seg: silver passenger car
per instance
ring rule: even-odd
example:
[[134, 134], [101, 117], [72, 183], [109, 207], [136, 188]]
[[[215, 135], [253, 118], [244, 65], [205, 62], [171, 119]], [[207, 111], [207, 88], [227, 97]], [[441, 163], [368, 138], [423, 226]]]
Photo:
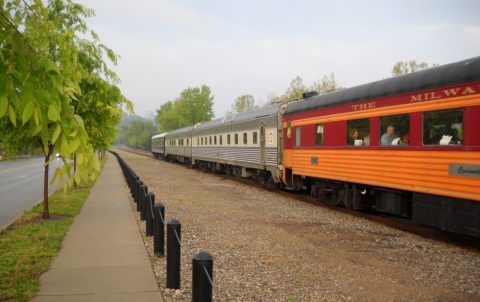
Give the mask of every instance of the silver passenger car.
[[151, 151], [154, 157], [157, 158], [164, 158], [165, 156], [165, 137], [167, 133], [161, 133], [163, 134], [159, 134], [152, 137], [151, 147]]
[[191, 136], [192, 126], [179, 129], [167, 133], [165, 137], [165, 156], [167, 160], [172, 161], [176, 161], [190, 165], [191, 163], [192, 147], [191, 143], [192, 141]]
[[283, 102], [266, 107], [217, 119], [194, 126], [192, 130], [192, 163], [205, 170], [214, 171], [245, 177], [253, 177], [260, 183], [272, 188], [281, 184], [283, 156], [283, 130], [282, 123], [283, 111], [289, 102]]

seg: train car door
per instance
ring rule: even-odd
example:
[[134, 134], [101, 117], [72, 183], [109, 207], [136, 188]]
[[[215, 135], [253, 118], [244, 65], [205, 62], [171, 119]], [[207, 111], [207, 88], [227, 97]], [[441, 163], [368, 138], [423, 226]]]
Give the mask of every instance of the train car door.
[[260, 164], [265, 164], [265, 143], [266, 139], [265, 134], [265, 121], [262, 121], [260, 127], [259, 131], [260, 133]]

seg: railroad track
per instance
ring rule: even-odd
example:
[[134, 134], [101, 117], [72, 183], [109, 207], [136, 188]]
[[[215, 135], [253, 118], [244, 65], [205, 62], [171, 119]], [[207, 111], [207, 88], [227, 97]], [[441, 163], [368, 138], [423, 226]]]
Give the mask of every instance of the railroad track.
[[[292, 198], [299, 201], [309, 203], [313, 205], [323, 207], [333, 211], [339, 212], [362, 218], [395, 228], [401, 230], [427, 238], [445, 242], [468, 248], [473, 248], [480, 252], [480, 240], [473, 238], [468, 238], [453, 234], [440, 230], [417, 225], [410, 220], [396, 216], [387, 217], [384, 213], [356, 211], [350, 209], [329, 205], [318, 201], [303, 193], [288, 191], [288, 189], [280, 190], [269, 189], [262, 186], [250, 179], [246, 179], [222, 174], [216, 174], [220, 177], [225, 178], [242, 183], [246, 185], [271, 191], [271, 192]], [[125, 147], [116, 146], [116, 148], [120, 150], [155, 159], [151, 153], [151, 152], [136, 150]], [[183, 164], [178, 164], [183, 166]]]

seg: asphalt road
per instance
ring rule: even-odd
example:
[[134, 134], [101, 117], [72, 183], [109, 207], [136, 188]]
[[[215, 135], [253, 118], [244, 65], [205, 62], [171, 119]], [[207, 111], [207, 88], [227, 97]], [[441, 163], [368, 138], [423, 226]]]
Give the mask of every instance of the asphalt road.
[[[44, 161], [44, 157], [39, 158], [21, 159], [4, 162], [0, 162], [0, 229], [7, 227], [10, 224], [24, 212], [24, 210], [28, 209], [43, 199]], [[51, 180], [57, 166], [56, 160], [49, 165], [49, 181]], [[49, 186], [49, 195], [58, 187], [58, 180], [56, 183]]]

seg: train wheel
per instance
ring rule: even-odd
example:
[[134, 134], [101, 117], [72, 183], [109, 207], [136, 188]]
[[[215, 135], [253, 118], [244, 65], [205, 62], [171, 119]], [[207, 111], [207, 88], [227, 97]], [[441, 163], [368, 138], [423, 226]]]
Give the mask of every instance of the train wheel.
[[270, 189], [276, 189], [276, 185], [275, 181], [270, 173], [269, 174], [269, 175], [265, 184], [266, 187]]

